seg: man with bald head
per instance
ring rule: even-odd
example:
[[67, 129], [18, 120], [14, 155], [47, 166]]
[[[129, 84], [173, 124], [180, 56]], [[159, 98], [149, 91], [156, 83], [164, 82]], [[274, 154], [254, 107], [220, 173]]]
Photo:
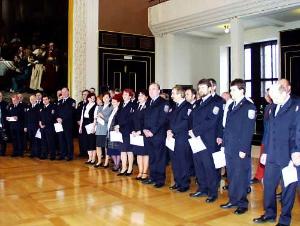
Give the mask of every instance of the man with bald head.
[[268, 112], [269, 118], [268, 129], [264, 135], [266, 139], [264, 143], [265, 147], [265, 152], [261, 158], [261, 162], [265, 164], [264, 185], [264, 207], [265, 213], [261, 216], [252, 220], [257, 223], [275, 222], [277, 215], [277, 209], [276, 190], [279, 183], [281, 182], [282, 192], [281, 203], [282, 207], [279, 222], [276, 226], [289, 226], [291, 222], [291, 212], [294, 202], [297, 183], [292, 183], [285, 187], [283, 183], [282, 173], [282, 169], [289, 165], [291, 158], [291, 149], [292, 131], [295, 131], [296, 123], [295, 119], [298, 113], [300, 105], [298, 101], [290, 97], [291, 86], [287, 80], [283, 79], [269, 89], [269, 94], [273, 101]]

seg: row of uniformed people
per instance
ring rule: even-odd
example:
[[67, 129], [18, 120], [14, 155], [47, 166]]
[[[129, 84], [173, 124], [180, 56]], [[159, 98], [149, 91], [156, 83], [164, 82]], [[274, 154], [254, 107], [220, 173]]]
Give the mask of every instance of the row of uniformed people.
[[[13, 151], [12, 156], [23, 156], [26, 144], [25, 137], [26, 133], [29, 140], [29, 145], [31, 152], [31, 157], [39, 157], [43, 159], [48, 158], [48, 154], [50, 153], [50, 158], [54, 161], [56, 154], [56, 138], [59, 141], [60, 159], [72, 160], [74, 151], [73, 144], [73, 121], [75, 110], [75, 101], [70, 97], [68, 88], [62, 88], [62, 98], [55, 105], [50, 103], [50, 99], [48, 96], [44, 96], [41, 103], [41, 95], [32, 95], [30, 98], [30, 104], [27, 105], [20, 101], [20, 95], [12, 95], [12, 104], [8, 105], [4, 110], [1, 106], [2, 119], [5, 119], [5, 126], [8, 127], [10, 132], [13, 146]], [[64, 131], [58, 132], [56, 135], [54, 128], [54, 123], [60, 123]], [[2, 148], [2, 153], [4, 156], [5, 153]], [[39, 136], [39, 131], [41, 136]]]

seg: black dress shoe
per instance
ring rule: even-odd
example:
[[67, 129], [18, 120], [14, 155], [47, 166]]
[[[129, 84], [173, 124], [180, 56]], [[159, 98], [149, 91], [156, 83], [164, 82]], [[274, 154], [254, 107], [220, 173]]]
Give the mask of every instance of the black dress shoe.
[[136, 179], [137, 180], [142, 180], [142, 177], [141, 176], [137, 176]]
[[109, 164], [105, 165], [103, 165], [103, 168], [108, 168], [109, 166]]
[[228, 190], [229, 186], [227, 185], [226, 185], [221, 188], [224, 190]]
[[275, 222], [276, 218], [277, 217], [268, 217], [264, 215], [263, 215], [258, 218], [254, 218], [253, 221], [255, 223], [262, 223], [271, 222]]
[[145, 184], [154, 184], [154, 181], [148, 178], [149, 179], [142, 180], [142, 183]]
[[288, 225], [279, 223], [274, 226], [290, 226]]
[[189, 187], [184, 187], [186, 188], [181, 187], [177, 189], [177, 191], [182, 193], [188, 191], [189, 189]]
[[171, 190], [175, 190], [179, 188], [180, 187], [176, 184], [173, 185], [168, 188]]
[[122, 172], [121, 172], [116, 175], [118, 176], [125, 176], [126, 175], [126, 171]]
[[133, 172], [133, 170], [130, 171], [132, 172], [128, 172], [128, 169], [125, 173], [125, 176], [131, 176]]
[[238, 207], [234, 212], [234, 214], [240, 215], [243, 214], [248, 211], [248, 208], [242, 207]]
[[237, 206], [229, 202], [228, 203], [220, 205], [221, 208], [225, 209], [232, 208], [236, 208]]
[[191, 197], [203, 197], [208, 196], [208, 194], [204, 192], [198, 191], [199, 192], [191, 193], [188, 195]]
[[160, 188], [164, 186], [164, 184], [162, 183], [155, 183], [154, 186], [156, 188]]
[[98, 163], [94, 165], [94, 168], [98, 168], [102, 166], [102, 163], [98, 164]]
[[209, 197], [206, 199], [206, 203], [211, 203], [217, 200], [217, 197]]
[[260, 183], [260, 180], [254, 177], [254, 178], [250, 180], [250, 184], [255, 184]]

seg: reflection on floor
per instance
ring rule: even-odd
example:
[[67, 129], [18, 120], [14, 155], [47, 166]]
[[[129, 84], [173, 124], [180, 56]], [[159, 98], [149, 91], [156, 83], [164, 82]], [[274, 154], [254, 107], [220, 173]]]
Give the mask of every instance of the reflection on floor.
[[[170, 166], [168, 170], [167, 185], [159, 190], [150, 185], [144, 185], [135, 180], [134, 176], [130, 177], [119, 177], [109, 169], [95, 168], [84, 164], [85, 159], [77, 159], [71, 162], [54, 161], [25, 158], [14, 158], [8, 156], [0, 158], [0, 225], [7, 226], [11, 225], [36, 226], [64, 226], [71, 225], [78, 226], [113, 225], [152, 225], [157, 226], [178, 225], [223, 226], [253, 226], [252, 219], [263, 213], [262, 204], [262, 184], [254, 184], [252, 192], [249, 196], [250, 202], [248, 213], [238, 217], [231, 212], [235, 209], [225, 210], [220, 209], [219, 205], [227, 201], [227, 191], [221, 191], [219, 199], [215, 203], [207, 204], [204, 198], [190, 198], [187, 193], [178, 193], [170, 191], [168, 187], [171, 183], [171, 177]], [[300, 200], [296, 200], [293, 212], [293, 226], [300, 225]], [[193, 181], [190, 191], [195, 191], [195, 185]], [[253, 160], [255, 166], [258, 159]]]

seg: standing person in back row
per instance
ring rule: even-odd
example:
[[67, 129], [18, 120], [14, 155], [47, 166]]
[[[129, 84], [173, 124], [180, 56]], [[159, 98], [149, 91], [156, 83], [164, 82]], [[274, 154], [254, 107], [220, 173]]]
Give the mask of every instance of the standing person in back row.
[[143, 132], [145, 136], [145, 147], [149, 155], [149, 160], [150, 176], [148, 180], [143, 181], [144, 184], [154, 184], [154, 188], [159, 188], [164, 186], [166, 177], [166, 154], [167, 154], [165, 145], [167, 124], [167, 115], [169, 111], [169, 105], [167, 101], [160, 97], [160, 86], [156, 83], [152, 83], [149, 87], [150, 104], [148, 108], [146, 108], [144, 120], [144, 127]]
[[75, 110], [76, 104], [75, 100], [70, 97], [69, 94], [69, 89], [65, 87], [65, 88], [62, 89], [62, 99], [58, 102], [57, 109], [57, 122], [61, 124], [62, 124], [63, 130], [63, 131], [58, 133], [60, 150], [60, 160], [67, 158], [67, 162], [73, 159], [74, 152], [73, 141], [73, 125], [75, 114]]
[[230, 85], [230, 93], [234, 102], [229, 107], [229, 109], [224, 130], [223, 140], [223, 144], [225, 148], [225, 154], [228, 178], [229, 180], [229, 202], [220, 206], [220, 207], [225, 209], [230, 208], [238, 208], [233, 212], [238, 215], [243, 214], [248, 210], [247, 190], [249, 185], [249, 174], [251, 171], [251, 146], [255, 123], [256, 113], [256, 109], [253, 103], [252, 103], [245, 98], [245, 92], [246, 86], [244, 80], [240, 79], [234, 79]]

